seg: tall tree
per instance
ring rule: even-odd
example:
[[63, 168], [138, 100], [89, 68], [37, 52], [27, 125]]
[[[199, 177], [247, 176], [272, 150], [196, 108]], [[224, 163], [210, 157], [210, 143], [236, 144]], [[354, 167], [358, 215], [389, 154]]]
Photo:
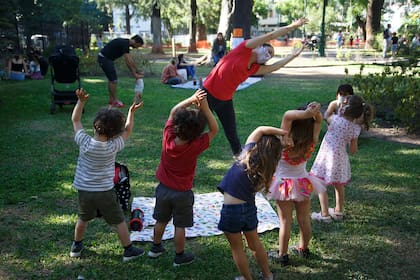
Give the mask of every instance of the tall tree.
[[151, 27], [153, 36], [153, 40], [152, 53], [164, 53], [162, 43], [161, 24], [162, 26], [161, 19], [161, 13], [160, 6], [157, 0], [153, 4], [152, 10]]
[[373, 45], [375, 34], [381, 31], [381, 27], [380, 23], [381, 19], [383, 4], [384, 4], [384, 0], [369, 0], [368, 3], [367, 7], [366, 26], [366, 41], [365, 48], [369, 49], [373, 47]]
[[230, 25], [232, 16], [235, 10], [235, 4], [234, 0], [222, 0], [220, 14], [218, 31], [223, 33], [223, 34], [226, 39], [229, 39], [231, 31], [231, 27]]
[[197, 4], [196, 0], [190, 0], [190, 8], [191, 12], [190, 25], [189, 32], [190, 40], [190, 44], [188, 48], [188, 52], [195, 53], [197, 53], [196, 35], [197, 31]]

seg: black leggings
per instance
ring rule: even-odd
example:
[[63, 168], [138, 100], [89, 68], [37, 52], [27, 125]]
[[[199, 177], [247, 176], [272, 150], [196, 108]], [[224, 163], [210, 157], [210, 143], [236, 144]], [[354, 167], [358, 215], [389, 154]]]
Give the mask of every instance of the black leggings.
[[241, 144], [238, 135], [236, 125], [236, 120], [235, 113], [232, 100], [225, 101], [217, 99], [208, 92], [207, 98], [210, 109], [216, 113], [223, 127], [226, 137], [230, 144], [232, 151], [234, 155], [238, 155], [241, 151]]

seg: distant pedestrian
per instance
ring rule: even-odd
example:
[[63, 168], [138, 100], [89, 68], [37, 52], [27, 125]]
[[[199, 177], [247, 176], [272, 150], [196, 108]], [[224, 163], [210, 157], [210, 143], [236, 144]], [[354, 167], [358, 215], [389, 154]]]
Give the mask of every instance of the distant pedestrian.
[[383, 35], [383, 58], [386, 58], [387, 52], [390, 47], [391, 42], [391, 38], [392, 34], [390, 28], [391, 28], [391, 24], [387, 24], [387, 28], [384, 30]]
[[399, 39], [396, 32], [393, 32], [392, 35], [391, 40], [392, 44], [391, 49], [392, 53], [392, 57], [395, 58], [397, 53], [398, 47]]

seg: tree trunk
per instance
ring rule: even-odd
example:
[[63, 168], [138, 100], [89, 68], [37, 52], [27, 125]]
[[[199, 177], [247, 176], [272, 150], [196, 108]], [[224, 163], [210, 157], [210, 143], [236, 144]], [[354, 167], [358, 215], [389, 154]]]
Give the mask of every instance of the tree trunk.
[[126, 32], [127, 34], [131, 34], [131, 29], [130, 18], [131, 20], [130, 9], [129, 4], [125, 4], [125, 16], [126, 28]]
[[384, 2], [384, 0], [369, 0], [368, 3], [367, 9], [366, 24], [366, 41], [365, 48], [367, 49], [371, 49], [373, 45], [375, 34], [381, 30], [380, 21], [381, 17], [381, 13]]
[[190, 0], [191, 18], [189, 32], [190, 40], [190, 44], [188, 50], [189, 53], [197, 53], [196, 35], [197, 31], [197, 5], [196, 0]]
[[203, 41], [207, 40], [207, 30], [205, 25], [203, 24], [198, 24], [197, 27], [197, 33], [198, 41]]
[[233, 24], [233, 29], [238, 28], [242, 29], [243, 38], [246, 39], [250, 39], [251, 19], [253, 3], [253, 0], [234, 0], [235, 2], [235, 9], [233, 15], [233, 19], [232, 26]]
[[153, 6], [152, 11], [151, 29], [153, 36], [153, 40], [152, 53], [157, 54], [162, 54], [164, 53], [162, 45], [161, 24], [161, 15], [159, 6], [158, 6], [156, 2]]
[[361, 29], [363, 33], [363, 41], [367, 40], [366, 39], [366, 22], [362, 20], [362, 19], [359, 15], [357, 16], [356, 17], [356, 22], [358, 27], [361, 28]]
[[221, 3], [221, 8], [219, 21], [218, 32], [221, 32], [227, 40], [231, 39], [230, 38], [231, 29], [230, 26], [231, 18], [234, 11], [233, 0], [222, 0]]

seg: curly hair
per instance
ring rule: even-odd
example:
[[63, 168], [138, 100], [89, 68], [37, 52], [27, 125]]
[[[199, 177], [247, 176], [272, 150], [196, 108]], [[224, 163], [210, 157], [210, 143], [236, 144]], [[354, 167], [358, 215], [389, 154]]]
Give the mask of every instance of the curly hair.
[[361, 124], [366, 128], [364, 129], [369, 130], [370, 124], [370, 123], [374, 115], [374, 108], [369, 104], [364, 101], [363, 98], [357, 95], [352, 95], [347, 98], [347, 102], [345, 107], [344, 105], [344, 111], [343, 116], [347, 117], [353, 120], [358, 119], [362, 116]]
[[203, 132], [207, 124], [207, 120], [204, 114], [201, 110], [190, 108], [180, 108], [175, 111], [172, 121], [175, 133], [179, 138], [185, 141], [191, 141], [199, 137]]
[[103, 108], [98, 111], [94, 119], [93, 124], [95, 131], [98, 135], [105, 135], [109, 140], [119, 135], [124, 131], [125, 127], [126, 118], [125, 118], [124, 114], [117, 109], [113, 108]]
[[254, 187], [255, 192], [262, 190], [266, 193], [268, 192], [271, 181], [278, 162], [281, 158], [282, 145], [280, 140], [278, 137], [271, 135], [264, 135], [255, 145], [255, 146], [248, 151], [240, 161], [240, 163], [245, 164], [248, 177], [252, 183]]

